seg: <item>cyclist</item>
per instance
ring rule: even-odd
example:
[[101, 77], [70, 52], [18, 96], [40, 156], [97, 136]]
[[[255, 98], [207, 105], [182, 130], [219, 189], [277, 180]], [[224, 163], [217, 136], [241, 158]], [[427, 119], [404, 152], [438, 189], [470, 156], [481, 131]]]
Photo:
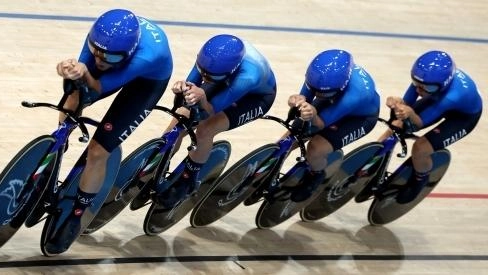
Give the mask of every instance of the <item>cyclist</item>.
[[[288, 105], [299, 109], [302, 121], [311, 121], [312, 127], [312, 134], [307, 146], [306, 158], [310, 168], [307, 171], [299, 184], [291, 190], [290, 199], [295, 202], [307, 200], [322, 182], [323, 184], [326, 177], [325, 169], [327, 165], [327, 156], [332, 152], [360, 139], [370, 132], [376, 124], [380, 107], [380, 98], [376, 90], [374, 81], [364, 69], [355, 63], [351, 54], [345, 50], [337, 49], [332, 49], [321, 52], [313, 58], [306, 71], [304, 83], [299, 94], [291, 95], [288, 100]], [[271, 200], [273, 195], [284, 194], [281, 192], [270, 192]]]
[[[64, 80], [65, 92], [71, 93], [64, 107], [73, 110], [77, 109], [80, 103], [84, 107], [118, 92], [112, 104], [106, 113], [88, 145], [88, 151], [86, 165], [80, 179], [80, 183], [72, 211], [55, 236], [46, 244], [50, 252], [64, 251], [67, 247], [79, 233], [81, 216], [85, 209], [89, 207], [100, 188], [105, 176], [106, 163], [111, 151], [121, 144], [140, 124], [150, 113], [162, 96], [167, 86], [173, 70], [172, 56], [165, 32], [154, 23], [145, 18], [137, 16], [129, 10], [119, 9], [114, 9], [106, 12], [96, 19], [84, 42], [79, 59], [69, 59], [61, 61], [57, 66], [57, 72]], [[72, 81], [81, 79], [88, 85], [88, 91], [82, 97], [83, 101], [79, 102], [78, 91]], [[64, 116], [60, 115], [60, 124], [64, 120]]]
[[[409, 119], [411, 127], [410, 131], [417, 131], [432, 126], [430, 130], [414, 142], [411, 155], [414, 169], [406, 187], [398, 194], [397, 199], [398, 203], [407, 203], [414, 200], [428, 182], [429, 176], [433, 165], [431, 155], [435, 151], [447, 147], [468, 135], [476, 126], [482, 114], [482, 99], [474, 81], [463, 71], [457, 68], [451, 56], [444, 51], [432, 50], [421, 55], [414, 63], [411, 70], [411, 83], [402, 98], [392, 96], [387, 98], [386, 105], [392, 109], [392, 114], [398, 120], [394, 121], [396, 126], [403, 127], [403, 121]], [[383, 139], [390, 135], [392, 131], [387, 131], [381, 138]]]
[[[197, 104], [201, 110], [203, 117], [196, 127], [197, 150], [189, 152], [181, 178], [167, 190], [161, 182], [156, 187], [156, 193], [153, 200], [166, 208], [172, 208], [197, 190], [200, 185], [199, 171], [208, 158], [212, 147], [214, 137], [219, 133], [237, 128], [256, 119], [269, 111], [276, 97], [276, 82], [274, 74], [266, 58], [250, 43], [230, 34], [219, 34], [206, 41], [199, 51], [194, 65], [186, 79], [174, 83], [172, 89], [176, 96], [182, 96], [189, 106]], [[182, 107], [177, 111], [188, 116], [190, 111], [187, 107]], [[165, 131], [170, 131], [176, 123], [174, 119]]]

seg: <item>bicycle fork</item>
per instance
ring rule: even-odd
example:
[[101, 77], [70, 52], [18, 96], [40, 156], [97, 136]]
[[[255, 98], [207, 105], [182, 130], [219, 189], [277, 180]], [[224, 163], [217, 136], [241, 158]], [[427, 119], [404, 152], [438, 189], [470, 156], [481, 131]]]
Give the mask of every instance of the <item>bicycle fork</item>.
[[[61, 123], [56, 130], [51, 134], [55, 138], [55, 142], [49, 150], [49, 152], [42, 160], [36, 170], [29, 179], [34, 185], [34, 192], [38, 195], [39, 199], [36, 205], [33, 205], [34, 209], [30, 209], [30, 213], [25, 222], [26, 226], [30, 227], [44, 220], [42, 217], [44, 213], [53, 214], [57, 213], [58, 190], [61, 183], [58, 179], [59, 175], [61, 162], [68, 143], [68, 137], [75, 127], [75, 125], [71, 123]], [[44, 186], [42, 181], [48, 181]], [[47, 179], [43, 178], [47, 176]]]
[[[257, 171], [262, 173], [266, 169], [272, 170], [271, 171], [266, 178], [266, 181], [270, 184], [262, 184], [261, 191], [265, 196], [269, 195], [271, 196], [276, 193], [280, 191], [282, 188], [280, 179], [289, 177], [289, 176], [293, 175], [298, 166], [294, 166], [285, 174], [280, 173], [283, 163], [286, 157], [289, 153], [294, 142], [290, 136], [289, 136], [277, 142], [280, 148], [270, 157], [270, 159]], [[298, 163], [304, 163], [303, 160]]]
[[397, 136], [391, 135], [386, 139], [382, 142], [383, 148], [365, 165], [355, 174], [359, 177], [375, 175], [368, 184], [372, 190], [373, 194], [377, 195], [383, 188], [385, 183], [385, 179], [389, 176], [387, 170], [389, 164], [391, 159], [392, 152], [398, 141]]
[[[35, 205], [25, 223], [27, 227], [31, 227], [44, 220], [47, 217], [41, 218], [46, 213], [53, 215], [58, 214], [57, 205], [59, 186], [62, 183], [58, 180], [60, 168], [59, 167], [63, 156], [62, 149], [58, 149], [58, 154], [60, 154], [53, 165], [52, 162], [54, 158], [47, 156], [40, 167], [32, 177], [33, 180], [37, 181], [35, 191], [40, 198], [38, 203]], [[41, 187], [40, 180], [48, 180], [46, 188]], [[47, 179], [42, 178], [47, 176], [51, 177]], [[46, 170], [51, 164], [51, 168]]]

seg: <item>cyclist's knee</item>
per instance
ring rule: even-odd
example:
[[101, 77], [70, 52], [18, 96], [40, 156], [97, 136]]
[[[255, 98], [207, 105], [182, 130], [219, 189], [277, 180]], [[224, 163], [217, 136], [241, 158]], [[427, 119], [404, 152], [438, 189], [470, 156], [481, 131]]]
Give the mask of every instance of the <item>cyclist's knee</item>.
[[216, 132], [212, 125], [199, 125], [199, 126], [196, 131], [197, 140], [198, 139], [200, 140], [205, 139], [213, 139], [213, 138], [216, 134]]
[[307, 144], [307, 159], [309, 162], [313, 162], [319, 160], [319, 161], [324, 160], [327, 155], [333, 151], [332, 147], [330, 143], [322, 137], [318, 135], [313, 137], [311, 141]]
[[197, 127], [196, 134], [198, 139], [212, 139], [219, 133], [224, 131], [229, 128], [228, 127], [228, 122], [223, 119], [216, 116], [211, 118], [204, 121], [201, 121]]
[[412, 158], [415, 159], [422, 159], [430, 157], [430, 156], [433, 152], [433, 148], [429, 141], [424, 137], [421, 137], [415, 141], [412, 147]]
[[413, 143], [412, 150], [412, 154], [423, 153], [429, 153], [429, 154], [433, 152], [433, 148], [430, 142], [424, 137], [420, 137]]
[[307, 158], [310, 159], [315, 159], [320, 158], [326, 155], [327, 151], [326, 153], [325, 147], [315, 143], [311, 142], [309, 142], [307, 146]]
[[88, 144], [87, 161], [97, 162], [104, 161], [106, 161], [107, 160], [110, 154], [104, 147], [94, 140], [91, 140], [89, 146]]

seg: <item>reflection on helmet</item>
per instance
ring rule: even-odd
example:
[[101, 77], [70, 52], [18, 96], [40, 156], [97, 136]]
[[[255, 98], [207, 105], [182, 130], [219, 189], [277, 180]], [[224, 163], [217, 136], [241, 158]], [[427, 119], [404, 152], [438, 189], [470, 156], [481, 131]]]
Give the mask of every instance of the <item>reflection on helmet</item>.
[[101, 15], [94, 23], [88, 35], [88, 40], [91, 52], [109, 63], [117, 63], [125, 60], [131, 57], [135, 50], [139, 42], [141, 33], [137, 17], [130, 11], [122, 9], [113, 9], [115, 10], [110, 10]]
[[245, 49], [243, 41], [235, 36], [227, 34], [222, 34], [210, 38], [202, 47], [197, 56], [196, 64], [201, 73], [217, 78], [220, 76], [227, 76], [233, 73], [238, 68], [241, 63], [245, 53]]
[[328, 98], [330, 97], [334, 97], [345, 90], [349, 82], [354, 64], [351, 54], [343, 50], [334, 49], [325, 51], [317, 55], [308, 66], [305, 77], [305, 83], [309, 89], [315, 92], [316, 96]]
[[[420, 87], [430, 93], [433, 93], [438, 91], [442, 91], [449, 86], [453, 78], [456, 68], [455, 64], [449, 55], [442, 51], [429, 51], [420, 56], [414, 63], [411, 70], [411, 74], [412, 80], [415, 86]], [[437, 86], [437, 90], [433, 88]]]

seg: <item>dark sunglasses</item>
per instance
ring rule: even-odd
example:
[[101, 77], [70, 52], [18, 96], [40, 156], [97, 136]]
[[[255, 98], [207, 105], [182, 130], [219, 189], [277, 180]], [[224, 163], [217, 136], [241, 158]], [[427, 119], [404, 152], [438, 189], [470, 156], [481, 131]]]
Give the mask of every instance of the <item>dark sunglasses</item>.
[[89, 40], [88, 41], [88, 46], [91, 53], [95, 56], [99, 58], [104, 62], [110, 64], [116, 64], [121, 62], [125, 60], [127, 56], [125, 52], [109, 52], [104, 50], [97, 46]]
[[423, 90], [430, 94], [438, 92], [440, 90], [440, 86], [436, 84], [429, 84], [420, 82], [414, 79], [412, 81], [413, 86], [414, 86]]
[[316, 98], [321, 99], [329, 99], [333, 98], [339, 94], [342, 91], [338, 89], [322, 90], [318, 89], [311, 86], [306, 83], [305, 82], [306, 87], [314, 94]]
[[216, 81], [221, 81], [225, 79], [230, 75], [228, 74], [212, 74], [208, 72], [202, 68], [197, 64], [196, 65], [197, 69], [202, 76], [204, 78], [211, 79], [209, 80]]

